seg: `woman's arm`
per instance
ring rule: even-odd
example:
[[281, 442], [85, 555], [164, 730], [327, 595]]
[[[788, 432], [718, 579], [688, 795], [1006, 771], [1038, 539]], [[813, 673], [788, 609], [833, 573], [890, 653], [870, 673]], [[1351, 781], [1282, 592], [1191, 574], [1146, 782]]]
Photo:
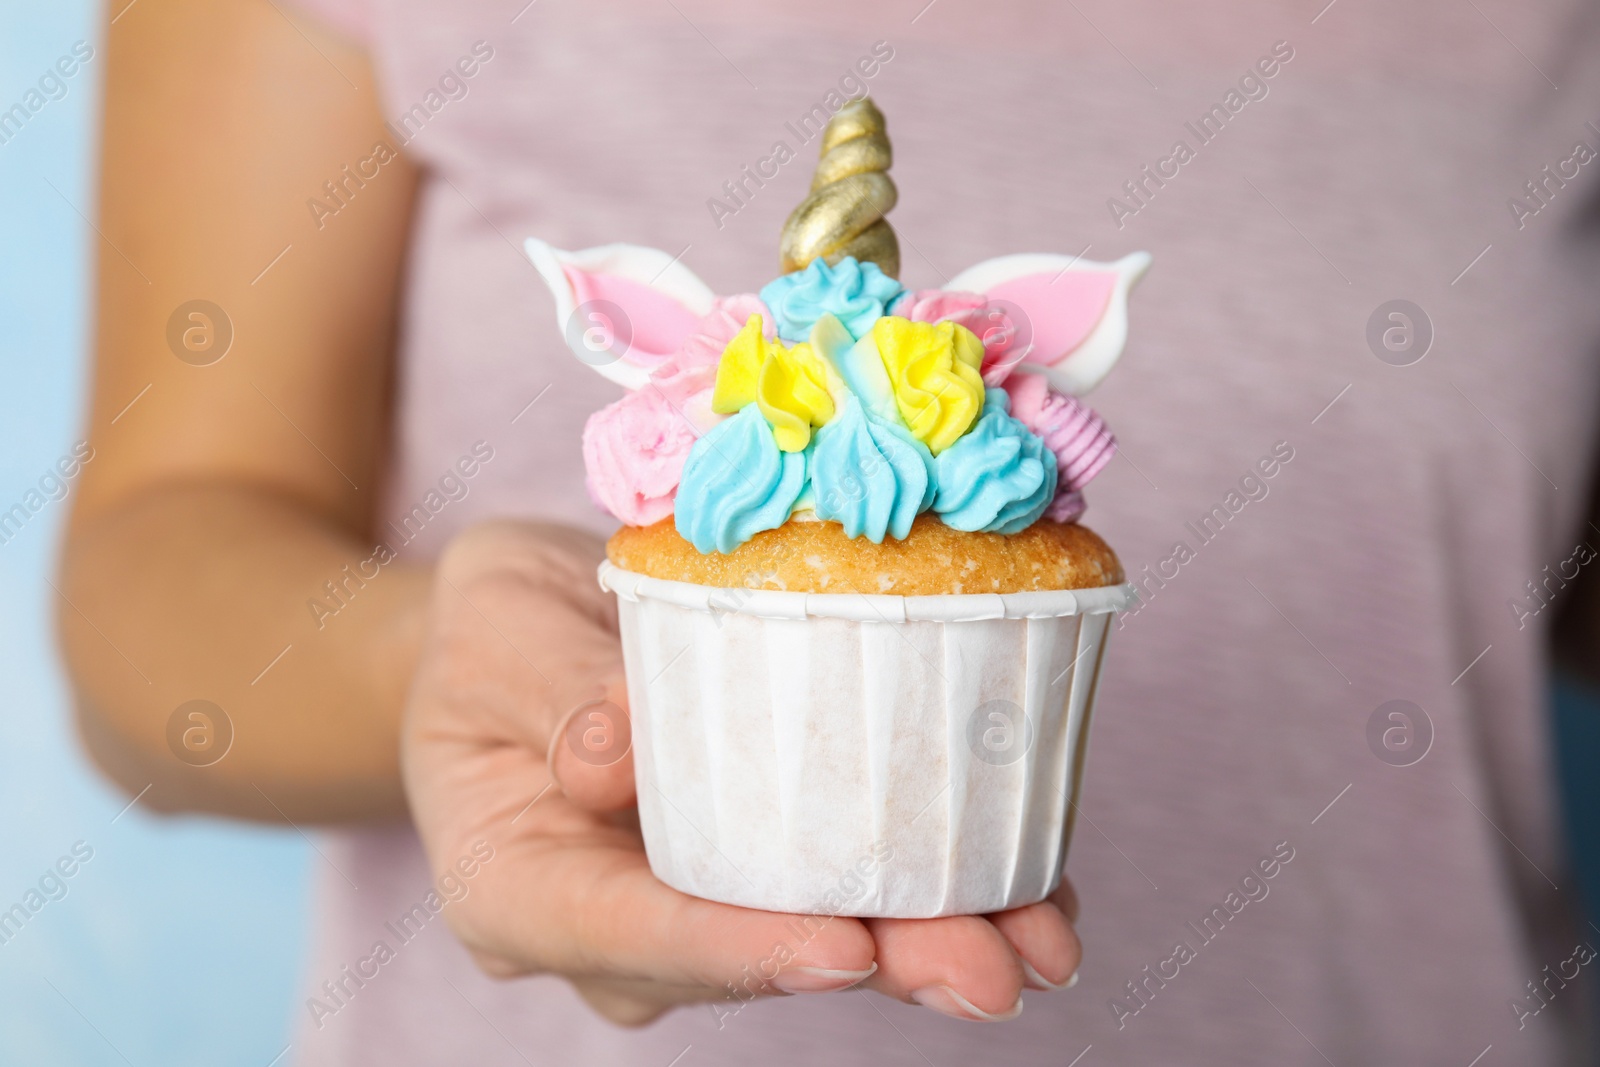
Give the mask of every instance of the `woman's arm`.
[[[369, 555], [389, 403], [396, 298], [416, 175], [405, 159], [392, 159], [318, 226], [306, 204], [387, 139], [365, 56], [303, 20], [293, 25], [269, 0], [144, 0], [108, 29], [98, 254], [98, 330], [88, 438], [95, 451], [83, 472], [65, 546], [57, 610], [86, 743], [101, 766], [131, 793], [153, 783], [144, 804], [275, 820], [336, 820], [404, 811], [397, 758], [400, 713], [421, 636], [429, 575], [404, 561], [389, 564], [319, 626], [306, 602]], [[190, 768], [168, 749], [167, 721], [178, 706], [197, 697], [219, 704], [232, 721], [236, 738], [227, 756], [209, 769]], [[179, 306], [199, 298], [221, 307], [232, 325], [232, 344], [221, 361], [198, 367], [177, 357], [168, 327]], [[191, 345], [205, 346], [205, 320], [183, 320]]]

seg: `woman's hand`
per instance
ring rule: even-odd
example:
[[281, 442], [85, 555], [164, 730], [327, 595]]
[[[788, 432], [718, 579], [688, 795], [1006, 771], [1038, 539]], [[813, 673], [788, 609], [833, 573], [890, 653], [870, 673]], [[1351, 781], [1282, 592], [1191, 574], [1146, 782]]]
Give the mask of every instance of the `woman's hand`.
[[[1076, 972], [1081, 950], [1069, 920], [1076, 903], [1066, 884], [1054, 900], [994, 916], [914, 920], [830, 918], [802, 945], [792, 932], [796, 917], [704, 901], [675, 891], [652, 876], [638, 829], [631, 753], [599, 767], [566, 741], [568, 719], [580, 708], [602, 699], [626, 706], [613, 597], [599, 589], [594, 573], [603, 552], [598, 541], [568, 529], [502, 522], [470, 529], [454, 542], [438, 565], [428, 633], [403, 725], [402, 767], [413, 812], [435, 872], [442, 875], [487, 842], [494, 856], [475, 873], [472, 894], [445, 909], [452, 927], [488, 974], [504, 977], [551, 972], [565, 976], [598, 1012], [618, 1023], [642, 1025], [676, 1004], [765, 994], [829, 992], [857, 984], [964, 1019], [1009, 1019], [1021, 1010], [1020, 989], [1064, 984]], [[781, 944], [788, 961], [766, 982], [756, 973]]]

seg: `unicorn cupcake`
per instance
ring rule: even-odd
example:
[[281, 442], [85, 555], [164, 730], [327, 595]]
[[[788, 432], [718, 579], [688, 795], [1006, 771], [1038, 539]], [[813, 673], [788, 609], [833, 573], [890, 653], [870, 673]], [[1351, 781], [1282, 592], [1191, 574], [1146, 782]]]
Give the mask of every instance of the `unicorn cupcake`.
[[1010, 255], [977, 264], [937, 290], [907, 290], [899, 281], [899, 243], [885, 216], [896, 200], [884, 117], [868, 98], [844, 106], [826, 128], [811, 192], [786, 221], [780, 243], [781, 274], [754, 293], [718, 297], [671, 255], [625, 244], [566, 253], [530, 238], [526, 250], [554, 295], [558, 320], [577, 356], [628, 393], [590, 418], [582, 443], [592, 498], [621, 522], [599, 580], [619, 597], [642, 831], [655, 875], [685, 893], [744, 906], [791, 912], [910, 917], [993, 912], [1042, 900], [1059, 882], [1110, 618], [1134, 599], [1114, 552], [1082, 523], [1085, 486], [1114, 456], [1115, 438], [1082, 399], [1113, 367], [1126, 342], [1128, 293], [1151, 262], [1144, 252], [1105, 264], [1054, 254]]

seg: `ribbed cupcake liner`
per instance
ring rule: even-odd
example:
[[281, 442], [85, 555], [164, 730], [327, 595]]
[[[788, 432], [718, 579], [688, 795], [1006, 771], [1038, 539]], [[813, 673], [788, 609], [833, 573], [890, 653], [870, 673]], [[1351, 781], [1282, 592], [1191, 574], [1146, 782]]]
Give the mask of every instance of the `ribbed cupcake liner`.
[[1089, 721], [1112, 615], [1135, 601], [1132, 586], [1036, 593], [901, 597], [723, 589], [643, 577], [606, 563], [599, 581], [619, 597], [642, 831], [652, 871], [666, 884], [697, 897], [779, 912], [908, 918], [987, 913], [1042, 901], [1059, 883], [1082, 772]]

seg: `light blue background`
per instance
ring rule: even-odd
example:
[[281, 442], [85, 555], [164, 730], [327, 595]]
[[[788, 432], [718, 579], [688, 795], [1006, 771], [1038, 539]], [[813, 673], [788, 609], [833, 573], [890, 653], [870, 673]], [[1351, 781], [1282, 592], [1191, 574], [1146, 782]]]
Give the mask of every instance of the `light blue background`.
[[[132, 1064], [136, 1067], [267, 1067], [287, 1044], [307, 925], [308, 848], [294, 831], [250, 829], [199, 818], [156, 818], [136, 806], [112, 823], [127, 801], [100, 780], [77, 751], [49, 619], [54, 595], [47, 583], [65, 503], [51, 503], [0, 551], [0, 723], [0, 911], [10, 907], [79, 839], [93, 847], [95, 856], [70, 880], [67, 896], [44, 907], [13, 940], [0, 946], [0, 1065]], [[46, 104], [0, 151], [0, 500], [7, 509], [81, 436], [79, 402], [89, 330], [85, 283], [100, 238], [78, 213], [94, 218], [92, 134], [103, 67], [97, 7], [78, 0], [0, 0], [0, 109], [11, 106], [78, 39], [95, 45], [96, 55], [69, 83], [66, 98]]]

